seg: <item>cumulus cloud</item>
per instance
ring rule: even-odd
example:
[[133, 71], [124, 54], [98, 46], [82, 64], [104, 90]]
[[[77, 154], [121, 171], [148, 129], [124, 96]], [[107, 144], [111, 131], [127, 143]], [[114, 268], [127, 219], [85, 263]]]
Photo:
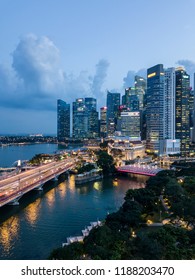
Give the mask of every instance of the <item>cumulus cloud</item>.
[[91, 89], [92, 95], [100, 101], [100, 103], [102, 103], [102, 99], [104, 96], [105, 92], [106, 91], [102, 92], [102, 87], [105, 81], [107, 75], [107, 71], [109, 66], [109, 62], [107, 60], [103, 59], [101, 59], [96, 66], [96, 72], [94, 76], [91, 80], [92, 80], [91, 87]]
[[82, 71], [76, 76], [73, 74], [66, 73], [63, 69], [60, 62], [60, 51], [50, 39], [44, 36], [38, 37], [33, 34], [29, 34], [21, 39], [12, 54], [12, 65], [8, 66], [2, 65], [0, 63], [0, 106], [4, 107], [29, 109], [38, 110], [56, 110], [56, 101], [59, 97], [67, 102], [72, 102], [76, 98], [88, 96], [100, 97], [102, 92], [102, 87], [107, 75], [107, 71], [109, 63], [105, 60], [101, 60], [96, 64], [95, 74], [91, 76], [88, 72]]
[[137, 70], [139, 71], [134, 71], [130, 70], [128, 71], [126, 77], [123, 78], [123, 83], [124, 81], [123, 86], [124, 88], [129, 87], [133, 87], [134, 85], [134, 80], [136, 75], [146, 78], [146, 74], [147, 70], [143, 68], [144, 69]]
[[57, 86], [63, 84], [63, 73], [60, 68], [60, 55], [59, 51], [52, 41], [45, 37], [36, 37], [33, 33], [23, 38], [19, 43], [17, 47], [13, 53], [13, 63], [12, 65], [18, 76], [24, 83], [26, 90], [39, 94], [46, 94], [50, 92], [54, 92]]

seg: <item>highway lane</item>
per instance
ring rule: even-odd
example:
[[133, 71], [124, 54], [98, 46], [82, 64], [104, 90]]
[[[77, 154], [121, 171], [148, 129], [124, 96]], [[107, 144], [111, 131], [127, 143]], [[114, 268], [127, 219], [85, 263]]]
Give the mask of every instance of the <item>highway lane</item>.
[[37, 167], [32, 170], [22, 172], [10, 178], [10, 177], [6, 179], [0, 181], [0, 206], [2, 206], [11, 201], [21, 196], [25, 193], [37, 187], [54, 178], [67, 170], [71, 168], [75, 165], [75, 160], [71, 159], [67, 159], [59, 162], [53, 162]]

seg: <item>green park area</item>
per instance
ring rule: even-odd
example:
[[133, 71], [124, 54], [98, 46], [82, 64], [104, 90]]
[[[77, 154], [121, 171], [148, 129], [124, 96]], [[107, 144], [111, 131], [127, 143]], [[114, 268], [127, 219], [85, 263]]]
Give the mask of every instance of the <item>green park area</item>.
[[53, 250], [48, 259], [92, 259], [101, 260], [108, 259], [123, 260], [128, 259], [149, 260], [153, 259], [158, 260], [188, 260], [195, 259], [195, 175], [195, 167], [194, 166], [177, 171], [169, 170], [160, 171], [155, 177], [150, 177], [146, 183], [145, 188], [139, 189], [129, 189], [125, 195], [124, 202], [118, 211], [107, 215], [102, 225], [91, 230], [88, 236], [84, 238], [84, 242], [78, 242]]

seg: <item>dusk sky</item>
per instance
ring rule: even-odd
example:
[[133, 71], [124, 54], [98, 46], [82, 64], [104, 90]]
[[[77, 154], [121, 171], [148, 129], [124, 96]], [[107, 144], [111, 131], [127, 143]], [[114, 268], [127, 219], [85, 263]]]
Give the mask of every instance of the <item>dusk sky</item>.
[[1, 40], [0, 57], [0, 134], [31, 133], [41, 133], [45, 134], [56, 133], [57, 121], [56, 106], [59, 98], [69, 103], [80, 97], [95, 97], [98, 101], [98, 107], [106, 104], [106, 90], [124, 93], [124, 87], [133, 85], [133, 79], [135, 74], [146, 76], [146, 69], [161, 62], [166, 67], [176, 67], [182, 64], [191, 76], [191, 84], [193, 85], [192, 75], [195, 71], [195, 0], [166, 0], [160, 1], [152, 0], [36, 0], [0, 0], [0, 36]]

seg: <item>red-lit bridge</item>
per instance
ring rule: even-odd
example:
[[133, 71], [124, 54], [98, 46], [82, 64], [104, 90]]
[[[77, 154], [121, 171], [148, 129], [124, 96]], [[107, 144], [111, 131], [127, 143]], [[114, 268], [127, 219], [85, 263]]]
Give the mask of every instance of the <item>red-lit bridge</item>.
[[123, 173], [128, 173], [144, 175], [149, 176], [154, 176], [159, 172], [163, 170], [162, 168], [158, 168], [153, 166], [145, 165], [141, 166], [143, 165], [124, 165], [126, 166], [118, 167], [117, 170], [118, 172]]
[[25, 171], [2, 180], [0, 180], [0, 207], [9, 203], [18, 204], [18, 200], [26, 193], [34, 189], [41, 189], [44, 183], [48, 181], [53, 179], [57, 179], [59, 175], [71, 169], [75, 166], [75, 160], [71, 159], [67, 159], [58, 162], [54, 161], [35, 168], [27, 171]]

